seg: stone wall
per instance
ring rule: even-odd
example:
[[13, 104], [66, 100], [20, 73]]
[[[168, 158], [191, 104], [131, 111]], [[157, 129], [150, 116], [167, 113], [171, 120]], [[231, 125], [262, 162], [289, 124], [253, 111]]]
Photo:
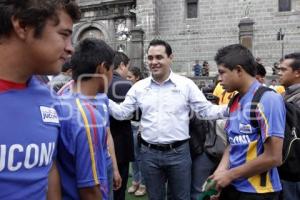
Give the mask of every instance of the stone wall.
[[[247, 4], [244, 0], [199, 0], [198, 7], [198, 17], [193, 19], [186, 19], [186, 7], [185, 0], [137, 0], [136, 5], [137, 15], [137, 24], [141, 26], [145, 32], [145, 49], [152, 38], [159, 38], [167, 40], [171, 45], [174, 51], [174, 60], [173, 67], [175, 71], [188, 75], [192, 74], [191, 69], [196, 59], [202, 60], [208, 60], [211, 67], [211, 72], [216, 72], [216, 67], [213, 59], [216, 52], [220, 47], [230, 44], [239, 42], [239, 30], [238, 25], [241, 18], [245, 16], [245, 11]], [[292, 0], [292, 12], [278, 12], [278, 0], [252, 0], [249, 9], [249, 17], [254, 20], [253, 54], [257, 57], [261, 57], [264, 64], [267, 68], [268, 74], [271, 74], [271, 65], [281, 58], [281, 42], [277, 40], [277, 33], [281, 27], [285, 34], [284, 43], [284, 53], [288, 53], [296, 51], [300, 51], [300, 0]]]

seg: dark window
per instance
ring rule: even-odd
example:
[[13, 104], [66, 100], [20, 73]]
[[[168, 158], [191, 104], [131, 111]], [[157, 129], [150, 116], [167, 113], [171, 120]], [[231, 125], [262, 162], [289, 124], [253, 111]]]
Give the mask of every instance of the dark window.
[[197, 18], [198, 10], [198, 0], [189, 0], [185, 1], [187, 2], [187, 18]]
[[290, 11], [291, 11], [291, 0], [279, 0], [278, 4], [279, 6], [279, 12]]

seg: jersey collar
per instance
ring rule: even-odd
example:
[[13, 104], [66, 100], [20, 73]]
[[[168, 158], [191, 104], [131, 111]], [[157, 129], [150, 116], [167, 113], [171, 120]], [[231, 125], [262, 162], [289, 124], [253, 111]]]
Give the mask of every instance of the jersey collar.
[[27, 87], [27, 83], [16, 83], [14, 82], [1, 79], [0, 80], [0, 92], [5, 92], [11, 90], [21, 90], [26, 88]]

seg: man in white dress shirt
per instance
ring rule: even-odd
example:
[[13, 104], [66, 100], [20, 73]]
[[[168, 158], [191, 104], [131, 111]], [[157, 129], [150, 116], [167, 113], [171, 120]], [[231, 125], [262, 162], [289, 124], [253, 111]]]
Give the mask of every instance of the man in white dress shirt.
[[148, 195], [150, 200], [163, 200], [165, 197], [165, 183], [168, 182], [171, 195], [173, 200], [186, 200], [190, 199], [191, 170], [191, 162], [188, 139], [189, 139], [189, 113], [191, 108], [200, 118], [209, 118], [214, 119], [224, 117], [226, 107], [223, 107], [211, 104], [204, 96], [193, 81], [184, 77], [174, 74], [171, 69], [171, 65], [173, 57], [171, 47], [167, 42], [160, 40], [152, 40], [149, 45], [148, 50], [148, 62], [151, 73], [151, 76], [138, 82], [129, 90], [123, 103], [120, 104], [110, 101], [109, 106], [110, 112], [113, 117], [120, 120], [128, 119], [133, 112], [138, 108], [142, 110], [141, 123], [141, 152], [142, 172], [145, 178]]

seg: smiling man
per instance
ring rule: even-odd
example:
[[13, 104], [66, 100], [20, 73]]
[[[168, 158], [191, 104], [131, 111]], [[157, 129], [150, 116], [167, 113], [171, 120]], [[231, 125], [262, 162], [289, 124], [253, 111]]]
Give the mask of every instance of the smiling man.
[[121, 120], [127, 119], [138, 107], [142, 110], [141, 123], [141, 160], [142, 172], [145, 180], [148, 196], [150, 200], [161, 200], [165, 199], [165, 184], [167, 181], [171, 192], [172, 199], [177, 200], [185, 200], [190, 199], [191, 169], [191, 160], [189, 148], [189, 132], [188, 128], [189, 122], [189, 113], [190, 109], [194, 110], [197, 115], [206, 118], [218, 118], [223, 117], [225, 111], [225, 107], [216, 106], [206, 100], [203, 94], [192, 80], [186, 78], [178, 75], [172, 72], [171, 67], [173, 56], [171, 46], [166, 42], [162, 40], [152, 40], [149, 45], [148, 50], [148, 62], [151, 73], [151, 76], [134, 84], [128, 92], [124, 101], [120, 104], [110, 101], [109, 105], [110, 111], [114, 118]]
[[57, 140], [60, 128], [57, 112], [53, 107], [55, 103], [47, 87], [37, 80], [33, 75], [48, 75], [58, 73], [65, 60], [72, 53], [71, 36], [73, 23], [79, 19], [80, 15], [79, 8], [75, 1], [55, 0], [0, 0], [0, 98], [1, 102], [0, 107], [1, 136], [0, 147], [1, 151], [0, 158], [0, 199], [60, 199], [59, 185], [56, 166], [54, 163]]
[[219, 199], [224, 200], [232, 199], [239, 200], [249, 200], [253, 199], [260, 200], [273, 200], [278, 199], [279, 193], [281, 186], [277, 168], [281, 163], [281, 159], [283, 139], [285, 123], [285, 109], [283, 100], [281, 96], [272, 91], [268, 91], [264, 93], [255, 111], [259, 127], [254, 127], [250, 122], [250, 107], [254, 94], [261, 85], [255, 78], [256, 72], [256, 65], [255, 60], [251, 52], [245, 47], [239, 44], [233, 44], [219, 49], [215, 57], [215, 60], [218, 66], [219, 76], [223, 88], [228, 92], [238, 91], [239, 95], [234, 101], [230, 109], [230, 116], [225, 127], [229, 144], [224, 153], [221, 161], [218, 167], [214, 173], [210, 178], [216, 182], [217, 189], [222, 190]]

